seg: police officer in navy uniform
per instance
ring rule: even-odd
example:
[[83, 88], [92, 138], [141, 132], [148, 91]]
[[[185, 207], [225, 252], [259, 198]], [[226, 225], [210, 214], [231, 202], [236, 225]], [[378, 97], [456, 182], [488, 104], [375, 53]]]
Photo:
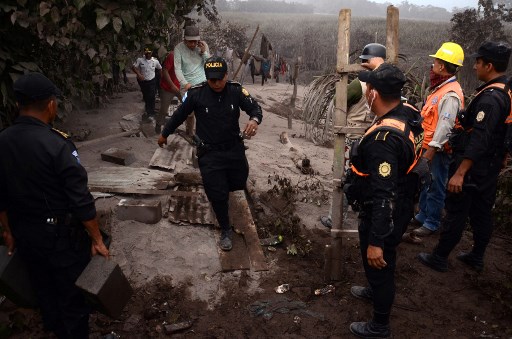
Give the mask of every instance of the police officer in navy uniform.
[[355, 297], [373, 302], [373, 318], [367, 322], [355, 322], [350, 325], [351, 332], [359, 337], [385, 338], [390, 336], [389, 316], [395, 293], [394, 275], [396, 259], [396, 248], [400, 241], [408, 220], [400, 216], [411, 213], [405, 199], [412, 199], [404, 184], [408, 181], [407, 173], [414, 165], [416, 160], [414, 135], [411, 131], [412, 127], [409, 122], [412, 113], [401, 102], [401, 91], [407, 77], [395, 66], [385, 63], [373, 71], [364, 71], [359, 74], [359, 79], [367, 83], [365, 95], [370, 108], [377, 116], [375, 123], [369, 127], [359, 144], [354, 147], [351, 152], [352, 169], [357, 176], [350, 189], [346, 190], [348, 200], [359, 202], [360, 215], [359, 234], [361, 254], [366, 277], [369, 283], [369, 287], [353, 286], [350, 291]]
[[[221, 236], [219, 245], [222, 250], [229, 251], [232, 247], [232, 231], [229, 221], [228, 208], [229, 192], [244, 189], [248, 175], [249, 169], [242, 137], [249, 138], [256, 135], [258, 127], [262, 120], [262, 111], [259, 105], [239, 83], [227, 81], [227, 63], [223, 58], [213, 57], [206, 60], [204, 67], [207, 81], [189, 89], [183, 103], [177, 110], [166, 124], [158, 141], [160, 147], [167, 143], [167, 137], [175, 131], [186, 119], [191, 113], [195, 111], [197, 135], [194, 137], [197, 145], [198, 162], [206, 194], [212, 206], [221, 229]], [[242, 134], [239, 126], [240, 108], [250, 115]]]
[[87, 187], [87, 173], [81, 164], [75, 147], [67, 135], [51, 127], [57, 113], [57, 98], [61, 93], [50, 80], [40, 73], [30, 73], [20, 77], [14, 84], [14, 92], [20, 113], [14, 124], [0, 133], [0, 222], [4, 230], [3, 236], [10, 255], [16, 249], [26, 263], [38, 300], [45, 329], [53, 331], [59, 338], [89, 338], [88, 322], [90, 310], [81, 291], [73, 284], [90, 260], [91, 255], [98, 254], [107, 257], [109, 253], [102, 240], [97, 221], [94, 201]]
[[509, 93], [509, 78], [505, 75], [511, 54], [511, 48], [508, 44], [500, 42], [485, 42], [472, 57], [476, 57], [474, 69], [479, 80], [485, 83], [477, 89], [478, 94], [472, 101], [466, 111], [458, 116], [456, 126], [449, 141], [453, 150], [454, 161], [451, 165], [449, 173], [448, 194], [445, 203], [446, 215], [439, 241], [432, 253], [421, 253], [417, 256], [420, 262], [433, 269], [443, 272], [448, 271], [447, 258], [451, 252], [461, 239], [468, 217], [472, 228], [474, 245], [471, 251], [458, 253], [457, 259], [477, 271], [482, 271], [484, 266], [484, 254], [491, 237], [493, 226], [491, 211], [496, 199], [497, 180], [506, 155], [505, 137], [507, 128], [506, 121], [511, 115], [511, 103]]

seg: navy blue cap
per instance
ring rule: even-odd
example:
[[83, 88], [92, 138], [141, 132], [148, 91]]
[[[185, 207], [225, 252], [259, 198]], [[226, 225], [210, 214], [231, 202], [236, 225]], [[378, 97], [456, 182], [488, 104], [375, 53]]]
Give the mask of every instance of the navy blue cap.
[[53, 97], [61, 97], [61, 91], [56, 87], [54, 83], [41, 73], [34, 72], [23, 75], [14, 82], [13, 88], [16, 100], [19, 104], [27, 104], [47, 99]]
[[206, 60], [204, 67], [205, 73], [207, 79], [223, 79], [225, 75], [227, 72], [227, 62], [221, 57], [211, 57]]
[[363, 71], [358, 74], [358, 78], [362, 81], [370, 84], [380, 93], [386, 95], [401, 94], [401, 91], [406, 81], [406, 78], [403, 72], [397, 67], [391, 64], [387, 63], [382, 63], [379, 67], [372, 71]]
[[511, 54], [511, 47], [507, 43], [501, 42], [495, 42], [489, 41], [481, 45], [476, 53], [470, 55], [470, 57], [477, 58], [482, 57], [489, 60], [501, 62], [508, 62], [510, 58]]

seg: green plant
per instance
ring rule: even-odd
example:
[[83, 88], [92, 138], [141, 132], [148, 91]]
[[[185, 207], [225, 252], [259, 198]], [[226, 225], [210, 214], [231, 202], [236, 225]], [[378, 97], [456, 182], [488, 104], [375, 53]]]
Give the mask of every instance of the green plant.
[[168, 48], [169, 35], [179, 35], [181, 24], [194, 9], [209, 20], [216, 20], [217, 13], [214, 4], [214, 0], [149, 0], [119, 1], [75, 0], [71, 1], [53, 0], [42, 1], [24, 0], [8, 0], [0, 3], [0, 63], [1, 127], [9, 124], [15, 112], [15, 108], [11, 84], [22, 74], [29, 71], [42, 71], [60, 87], [65, 96], [63, 107], [69, 111], [72, 107], [72, 103], [80, 101], [93, 105], [111, 90], [112, 83], [140, 51], [145, 46], [149, 46], [157, 50], [159, 56], [164, 57]]

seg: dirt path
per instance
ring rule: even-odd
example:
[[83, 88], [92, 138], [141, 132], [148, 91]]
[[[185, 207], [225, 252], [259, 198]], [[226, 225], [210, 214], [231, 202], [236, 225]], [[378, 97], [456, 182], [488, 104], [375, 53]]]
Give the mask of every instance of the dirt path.
[[[367, 320], [371, 315], [371, 306], [350, 296], [350, 285], [365, 283], [356, 235], [344, 238], [343, 281], [333, 283], [336, 291], [316, 297], [314, 290], [325, 286], [323, 279], [323, 247], [330, 242], [330, 235], [317, 219], [329, 210], [328, 200], [316, 200], [304, 191], [296, 210], [305, 239], [310, 241], [312, 251], [305, 257], [287, 255], [288, 239], [273, 252], [264, 250], [270, 270], [266, 272], [235, 271], [221, 274], [216, 240], [218, 232], [210, 227], [175, 225], [163, 220], [153, 225], [113, 219], [111, 231], [113, 239], [111, 250], [113, 257], [136, 289], [120, 320], [114, 321], [100, 314], [91, 316], [91, 338], [99, 338], [112, 331], [124, 338], [166, 338], [165, 325], [190, 320], [194, 322], [191, 328], [172, 335], [177, 338], [349, 338], [349, 322]], [[434, 272], [422, 266], [415, 258], [418, 252], [431, 250], [438, 237], [434, 236], [421, 245], [402, 244], [399, 248], [396, 278], [397, 294], [391, 320], [395, 338], [471, 338], [484, 336], [491, 338], [512, 336], [512, 309], [510, 239], [494, 238], [487, 253], [484, 272], [478, 275], [450, 257], [450, 272], [443, 274]], [[311, 159], [316, 174], [313, 179], [328, 192], [331, 188], [332, 149], [317, 146], [303, 138], [303, 124], [294, 119], [292, 130], [287, 129], [287, 120], [280, 115], [280, 104], [288, 103], [293, 89], [291, 85], [270, 83], [264, 86], [251, 84], [244, 86], [261, 103], [264, 110], [264, 120], [256, 137], [247, 141], [251, 179], [259, 196], [271, 188], [268, 182], [269, 176], [287, 177], [295, 184], [306, 179], [290, 158], [290, 150], [278, 141], [280, 133], [286, 130], [292, 143]], [[90, 140], [121, 132], [119, 122], [124, 115], [143, 112], [142, 96], [133, 82], [133, 90], [118, 95], [104, 108], [71, 115], [61, 128], [71, 132], [87, 129], [91, 131]], [[155, 136], [116, 138], [79, 149], [81, 160], [86, 167], [117, 166], [101, 161], [100, 153], [113, 146], [134, 153], [137, 160], [129, 167], [146, 167], [157, 146]], [[37, 313], [16, 308], [7, 301], [0, 308], [0, 323], [14, 323], [13, 319], [23, 319], [15, 329], [13, 338], [45, 337]], [[114, 207], [122, 196], [97, 199], [98, 208], [104, 210]], [[282, 295], [275, 293], [274, 288], [289, 283], [291, 290]], [[470, 248], [469, 232], [456, 250]], [[301, 105], [304, 88], [300, 87], [297, 105]], [[242, 116], [242, 125], [247, 120]]]

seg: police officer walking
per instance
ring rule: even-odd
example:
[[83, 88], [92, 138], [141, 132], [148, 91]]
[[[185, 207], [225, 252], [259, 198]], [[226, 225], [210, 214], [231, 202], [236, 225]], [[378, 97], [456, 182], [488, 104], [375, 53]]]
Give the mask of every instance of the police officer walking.
[[57, 113], [57, 97], [61, 93], [50, 80], [40, 73], [31, 73], [21, 76], [14, 84], [14, 91], [20, 114], [12, 126], [0, 133], [0, 222], [4, 230], [3, 237], [10, 254], [16, 249], [27, 265], [41, 311], [45, 329], [53, 331], [59, 338], [88, 338], [88, 323], [90, 308], [86, 305], [84, 297], [74, 283], [90, 260], [90, 256], [97, 254], [108, 257], [109, 253], [102, 240], [97, 221], [94, 200], [87, 188], [87, 173], [81, 164], [75, 147], [67, 135], [51, 127]]
[[450, 166], [447, 198], [445, 202], [446, 215], [439, 241], [431, 254], [421, 252], [418, 256], [420, 262], [433, 269], [443, 272], [448, 270], [447, 261], [448, 256], [460, 240], [468, 217], [473, 231], [474, 246], [470, 252], [461, 252], [456, 258], [477, 271], [482, 271], [484, 266], [484, 254], [491, 237], [493, 226], [491, 211], [496, 198], [497, 180], [506, 155], [505, 138], [507, 126], [506, 120], [511, 117], [511, 103], [509, 93], [509, 80], [505, 74], [511, 53], [510, 45], [499, 42], [485, 42], [472, 57], [477, 57], [473, 67], [479, 80], [485, 83], [477, 89], [477, 94], [463, 114], [459, 114], [457, 124], [449, 140], [453, 151], [454, 161]]
[[407, 77], [395, 66], [385, 63], [373, 71], [364, 71], [359, 74], [359, 79], [367, 84], [365, 95], [370, 108], [377, 116], [376, 122], [367, 130], [358, 145], [353, 145], [351, 153], [352, 169], [357, 176], [347, 193], [348, 200], [359, 202], [360, 213], [359, 236], [362, 260], [369, 287], [353, 286], [350, 291], [355, 297], [373, 302], [373, 318], [367, 322], [355, 322], [350, 325], [350, 331], [355, 335], [366, 338], [385, 338], [390, 336], [389, 316], [395, 293], [394, 277], [396, 257], [396, 248], [400, 241], [406, 220], [399, 220], [404, 208], [410, 205], [404, 202], [411, 197], [405, 190], [408, 170], [414, 166], [416, 160], [414, 135], [409, 124], [410, 113], [401, 102], [401, 91]]
[[[167, 143], [167, 137], [175, 131], [187, 118], [191, 113], [195, 111], [197, 132], [196, 137], [198, 162], [206, 194], [211, 203], [222, 232], [219, 245], [222, 250], [229, 251], [232, 247], [232, 231], [229, 221], [228, 208], [229, 192], [244, 189], [249, 169], [244, 146], [242, 136], [251, 137], [256, 135], [258, 127], [262, 120], [262, 112], [259, 105], [239, 83], [227, 81], [227, 62], [221, 57], [211, 57], [205, 63], [204, 68], [207, 81], [189, 89], [183, 103], [177, 110], [166, 124], [158, 141], [160, 147]], [[250, 117], [242, 134], [239, 127], [240, 109], [244, 110]]]

